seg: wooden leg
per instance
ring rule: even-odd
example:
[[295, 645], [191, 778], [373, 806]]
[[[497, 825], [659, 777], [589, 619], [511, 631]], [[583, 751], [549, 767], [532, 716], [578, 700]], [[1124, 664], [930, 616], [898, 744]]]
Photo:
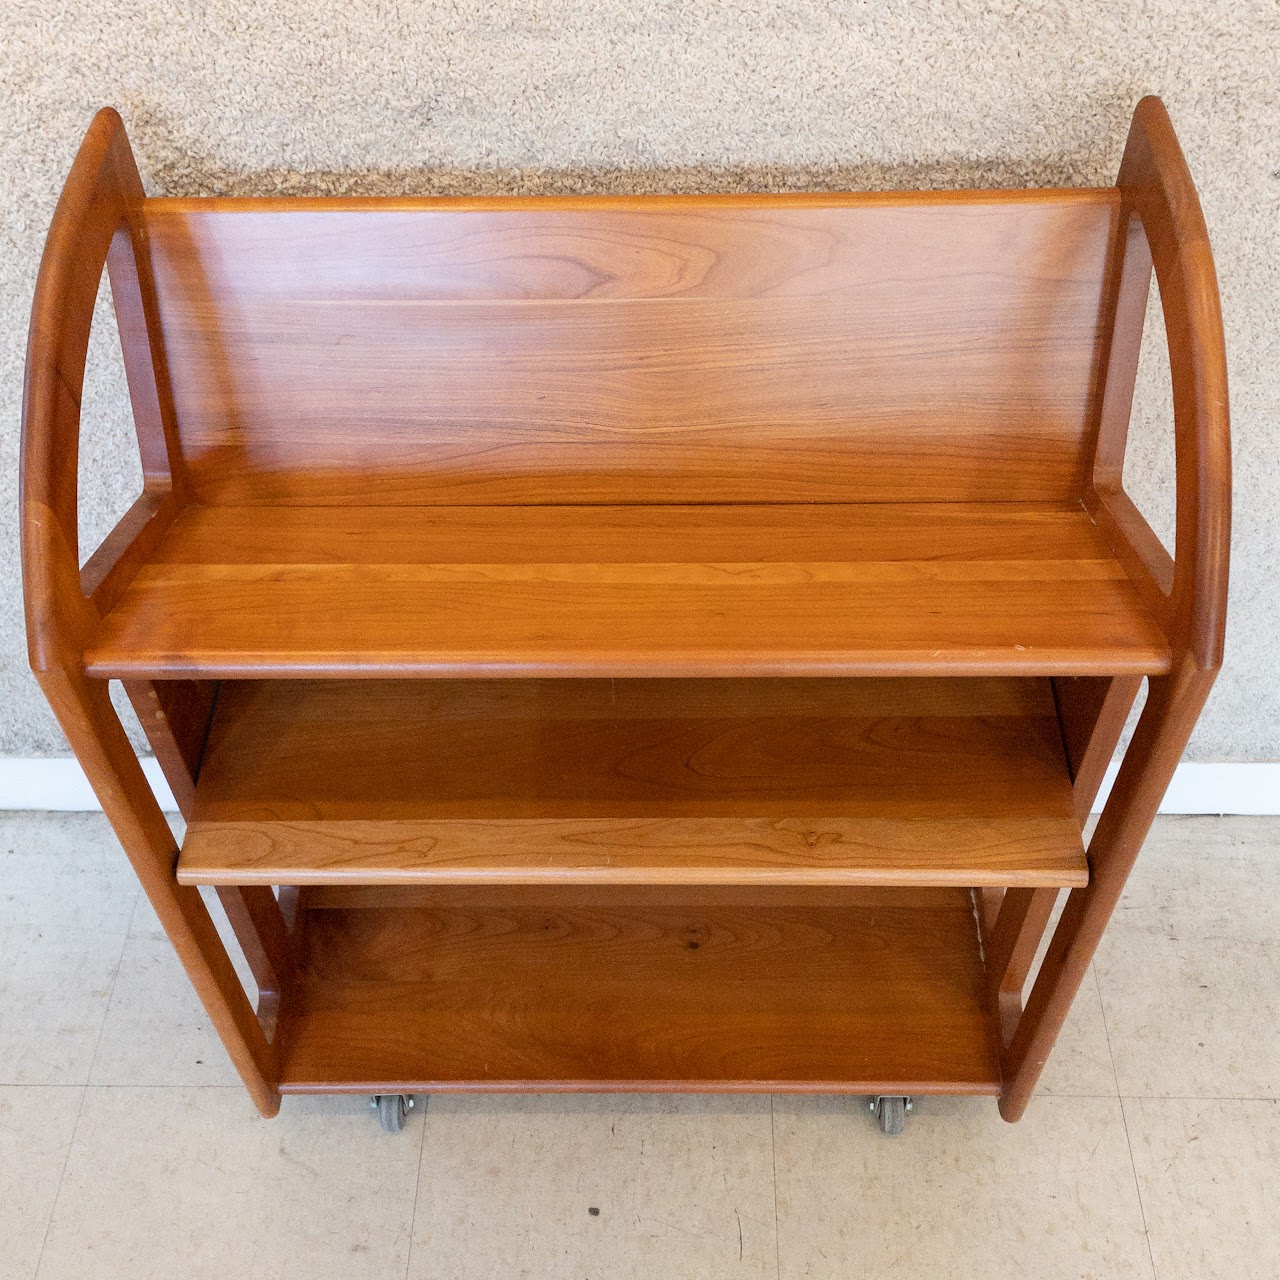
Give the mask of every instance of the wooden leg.
[[214, 681], [175, 680], [171, 681], [124, 681], [123, 686], [184, 818], [190, 818], [200, 763], [211, 723], [219, 685]]
[[1086, 888], [1072, 891], [1008, 1050], [1005, 1092], [1000, 1101], [1001, 1114], [1012, 1122], [1022, 1117], [1056, 1037], [1074, 999], [1213, 682], [1214, 672], [1202, 671], [1189, 662], [1170, 675], [1150, 680], [1148, 700], [1090, 844], [1091, 882]]
[[1062, 677], [1051, 680], [1068, 761], [1073, 779], [1076, 815], [1082, 826], [1087, 819], [1117, 746], [1126, 720], [1141, 687], [1142, 677]]
[[278, 906], [287, 933], [291, 935], [295, 932], [299, 915], [302, 909], [302, 896], [301, 889], [297, 886], [279, 886]]
[[269, 887], [218, 886], [216, 892], [252, 972], [259, 991], [258, 1018], [268, 1036], [272, 1036], [282, 994], [293, 974], [293, 948], [284, 917], [274, 894]]
[[1022, 992], [1060, 891], [1052, 888], [1028, 889], [1014, 888], [1006, 891], [987, 949], [986, 961], [994, 998], [998, 1001], [1004, 1045], [1009, 1045], [1022, 1011]]
[[109, 699], [106, 683], [59, 669], [37, 673], [60, 723], [208, 1015], [261, 1114], [271, 1117], [280, 1109], [275, 1051], [263, 1032], [197, 889], [177, 885], [174, 875], [178, 847]]
[[990, 937], [994, 932], [1006, 891], [1003, 887], [984, 887], [978, 890], [979, 896], [978, 904], [982, 931], [984, 940]]
[[[191, 817], [200, 764], [211, 723], [219, 686], [215, 681], [138, 681], [122, 682], [184, 818]], [[268, 1038], [273, 1035], [283, 986], [292, 970], [291, 949], [287, 932], [274, 896], [269, 888], [218, 887], [217, 894], [259, 989], [257, 1018]]]

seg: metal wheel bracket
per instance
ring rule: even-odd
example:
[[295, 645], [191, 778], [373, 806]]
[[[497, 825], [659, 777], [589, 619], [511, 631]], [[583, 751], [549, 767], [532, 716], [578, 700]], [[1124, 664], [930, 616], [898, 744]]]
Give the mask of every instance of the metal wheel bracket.
[[416, 1101], [414, 1095], [394, 1094], [371, 1096], [370, 1105], [377, 1115], [380, 1127], [386, 1133], [398, 1133], [403, 1130], [409, 1114], [415, 1107]]
[[887, 1136], [896, 1136], [902, 1134], [905, 1124], [906, 1115], [913, 1110], [914, 1103], [910, 1097], [898, 1095], [878, 1095], [869, 1099], [868, 1104], [869, 1109], [876, 1118], [882, 1132]]

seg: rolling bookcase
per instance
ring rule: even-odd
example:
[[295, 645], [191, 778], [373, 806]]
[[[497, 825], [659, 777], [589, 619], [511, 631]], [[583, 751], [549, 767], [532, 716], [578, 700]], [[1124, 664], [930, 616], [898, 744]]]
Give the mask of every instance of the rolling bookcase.
[[[866, 1095], [886, 1132], [897, 1131], [914, 1096], [991, 1094], [1008, 1120], [1020, 1118], [1221, 662], [1228, 560], [1230, 467], [1223, 340], [1214, 268], [1194, 187], [1163, 106], [1141, 101], [1114, 188], [732, 196], [461, 199], [148, 199], [117, 114], [95, 117], [56, 209], [36, 289], [27, 369], [22, 468], [24, 570], [31, 664], [229, 1054], [264, 1116], [289, 1092], [367, 1092], [393, 1131], [412, 1096], [447, 1090], [795, 1090]], [[79, 403], [93, 303], [105, 262], [116, 306], [145, 482], [140, 499], [83, 564], [76, 525]], [[1176, 546], [1169, 555], [1122, 489], [1126, 431], [1153, 266], [1169, 335], [1177, 464]], [[108, 694], [122, 681], [187, 821], [180, 847], [154, 798]], [[1145, 706], [1087, 851], [1082, 826], [1144, 680]], [[207, 911], [200, 886], [216, 889], [259, 988], [251, 1003]], [[1023, 1003], [1035, 956], [1062, 890], [1067, 901]]]

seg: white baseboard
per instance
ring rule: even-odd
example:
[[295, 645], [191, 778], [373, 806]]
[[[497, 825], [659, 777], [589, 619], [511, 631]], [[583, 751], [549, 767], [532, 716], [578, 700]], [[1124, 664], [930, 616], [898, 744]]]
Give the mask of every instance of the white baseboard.
[[[1200, 763], [1184, 762], [1178, 766], [1160, 807], [1161, 814], [1181, 814], [1280, 815], [1280, 762], [1240, 763]], [[1094, 810], [1098, 811], [1109, 793], [1119, 767], [1114, 761], [1109, 767]]]
[[[102, 809], [78, 762], [73, 758], [26, 758], [0, 757], [0, 810], [94, 811]], [[178, 807], [156, 760], [149, 757], [141, 761], [144, 772], [162, 808], [171, 813]]]
[[[1162, 803], [1160, 812], [1170, 814], [1227, 814], [1280, 815], [1280, 762], [1258, 763], [1181, 763]], [[76, 760], [69, 758], [0, 758], [0, 810], [92, 811], [101, 808]], [[176, 811], [175, 802], [154, 758], [143, 759], [142, 766], [163, 809]], [[1109, 768], [1096, 809], [1108, 793], [1118, 768], [1115, 764]]]

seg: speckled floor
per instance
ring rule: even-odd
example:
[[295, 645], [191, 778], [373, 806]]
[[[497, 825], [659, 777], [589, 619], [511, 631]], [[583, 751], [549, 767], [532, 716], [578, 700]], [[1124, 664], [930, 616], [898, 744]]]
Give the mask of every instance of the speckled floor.
[[567, 1277], [889, 1277], [1212, 1280], [1275, 1277], [1280, 1229], [1280, 819], [1162, 818], [1150, 840], [1026, 1119], [1008, 1127], [989, 1100], [925, 1099], [898, 1140], [883, 1139], [856, 1100], [782, 1097], [437, 1097], [396, 1137], [381, 1135], [362, 1099], [291, 1099], [270, 1123], [255, 1116], [101, 817], [23, 814], [0, 817], [0, 1278], [293, 1277]]

